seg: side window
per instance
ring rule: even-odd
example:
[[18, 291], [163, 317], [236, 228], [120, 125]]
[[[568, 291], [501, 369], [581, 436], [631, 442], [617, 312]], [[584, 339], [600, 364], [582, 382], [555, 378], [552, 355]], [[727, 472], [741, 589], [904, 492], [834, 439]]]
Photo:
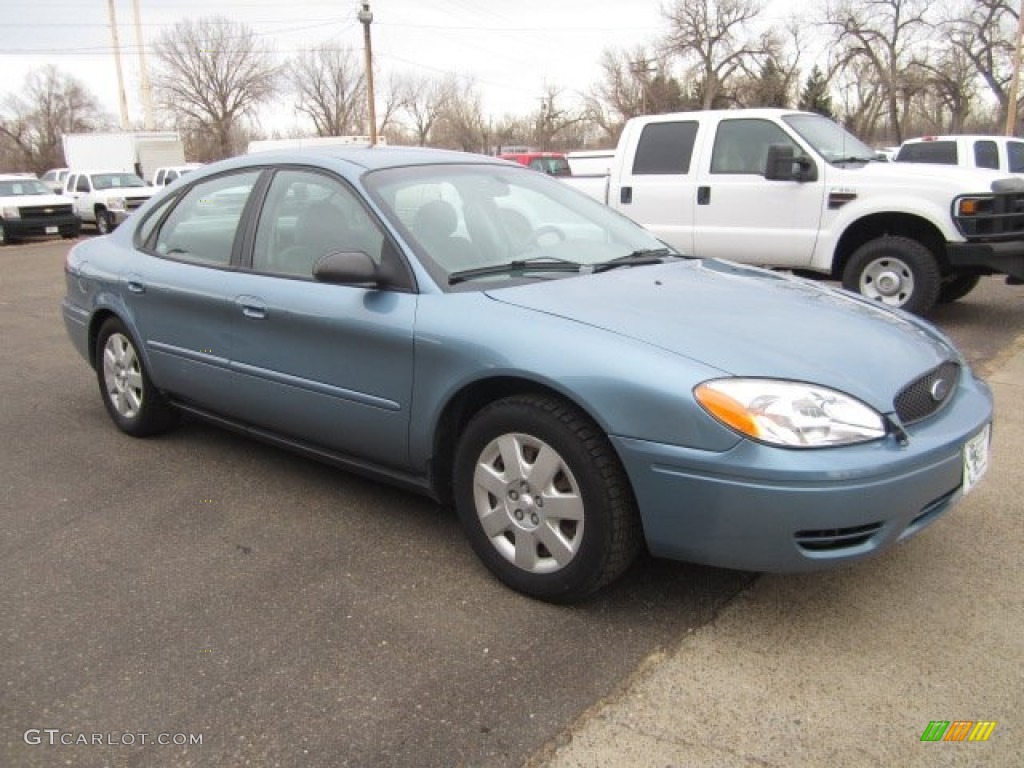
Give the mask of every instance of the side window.
[[774, 144], [784, 144], [793, 146], [796, 156], [803, 156], [803, 151], [780, 127], [769, 121], [757, 119], [730, 119], [721, 121], [717, 129], [711, 161], [711, 173], [722, 174], [749, 174], [764, 175], [769, 147]]
[[980, 168], [999, 169], [999, 161], [997, 147], [995, 141], [986, 140], [975, 142], [974, 147], [975, 165]]
[[897, 155], [897, 160], [903, 162], [910, 162], [954, 165], [958, 164], [958, 155], [956, 143], [952, 141], [923, 141], [919, 143], [904, 145]]
[[698, 126], [696, 121], [680, 122], [650, 123], [643, 128], [634, 158], [632, 171], [634, 175], [674, 174], [688, 174]]
[[91, 191], [89, 181], [89, 177], [85, 175], [81, 175], [77, 178], [77, 182], [75, 187], [75, 191], [87, 193]]
[[299, 170], [283, 170], [276, 173], [270, 186], [257, 228], [253, 256], [253, 270], [311, 279], [314, 265], [323, 256], [339, 252], [362, 251], [380, 263], [384, 238], [376, 223], [349, 188], [334, 178], [315, 172]]
[[197, 184], [185, 193], [163, 223], [156, 237], [154, 249], [157, 254], [180, 260], [227, 267], [230, 262], [234, 241], [243, 209], [259, 176], [259, 170], [214, 177]]
[[1011, 141], [1007, 143], [1008, 167], [1008, 172], [1019, 173], [1024, 173], [1024, 142], [1016, 141]]
[[165, 200], [157, 207], [153, 209], [147, 214], [145, 219], [136, 229], [134, 242], [136, 247], [143, 250], [149, 250], [153, 247], [150, 243], [150, 239], [154, 232], [156, 227], [168, 209], [173, 205], [177, 198], [171, 197]]

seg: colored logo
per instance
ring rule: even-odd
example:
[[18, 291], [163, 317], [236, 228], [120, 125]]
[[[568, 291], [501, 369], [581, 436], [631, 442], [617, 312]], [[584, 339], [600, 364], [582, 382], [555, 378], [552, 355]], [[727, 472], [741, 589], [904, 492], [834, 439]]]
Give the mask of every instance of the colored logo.
[[939, 741], [960, 742], [980, 742], [987, 741], [992, 733], [997, 723], [996, 721], [930, 721], [919, 741], [935, 742]]

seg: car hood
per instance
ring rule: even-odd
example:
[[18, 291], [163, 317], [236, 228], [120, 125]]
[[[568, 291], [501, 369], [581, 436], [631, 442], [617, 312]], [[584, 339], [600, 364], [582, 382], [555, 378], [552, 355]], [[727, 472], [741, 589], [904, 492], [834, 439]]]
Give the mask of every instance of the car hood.
[[960, 358], [958, 353], [946, 339], [923, 321], [889, 310], [850, 294], [797, 278], [716, 260], [690, 260], [643, 267], [623, 268], [596, 275], [548, 281], [486, 291], [492, 299], [598, 328], [649, 344], [734, 376], [769, 377], [810, 382], [844, 391], [883, 411], [892, 410], [892, 396], [909, 382], [947, 360]]
[[900, 189], [914, 183], [947, 185], [959, 192], [991, 192], [993, 182], [1001, 180], [1016, 179], [1016, 184], [1019, 180], [1015, 175], [995, 170], [966, 168], [959, 166], [905, 162], [870, 162], [853, 170], [852, 166], [847, 168], [866, 180], [875, 181], [883, 186], [894, 184]]

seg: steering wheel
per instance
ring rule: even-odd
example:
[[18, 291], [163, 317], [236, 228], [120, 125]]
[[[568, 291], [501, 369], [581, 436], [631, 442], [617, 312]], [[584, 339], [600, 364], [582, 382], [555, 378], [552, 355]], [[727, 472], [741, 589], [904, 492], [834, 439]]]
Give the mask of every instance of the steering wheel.
[[555, 225], [546, 224], [536, 228], [531, 234], [528, 242], [531, 247], [538, 248], [544, 248], [553, 246], [563, 242], [567, 239], [566, 233], [562, 229]]

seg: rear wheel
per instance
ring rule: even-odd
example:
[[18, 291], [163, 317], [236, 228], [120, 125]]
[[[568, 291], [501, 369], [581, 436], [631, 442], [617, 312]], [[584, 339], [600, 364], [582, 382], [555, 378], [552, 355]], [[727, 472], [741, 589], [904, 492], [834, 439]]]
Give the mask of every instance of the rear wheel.
[[133, 436], [140, 437], [151, 435], [164, 431], [175, 422], [177, 414], [151, 382], [145, 368], [134, 341], [121, 321], [116, 318], [109, 318], [103, 325], [97, 338], [95, 366], [102, 399], [110, 417], [121, 431]]
[[566, 401], [543, 395], [517, 395], [500, 400], [482, 409], [467, 425], [457, 450], [454, 472], [456, 507], [471, 544], [482, 561], [505, 584], [528, 595], [555, 602], [569, 602], [587, 596], [622, 575], [640, 549], [640, 524], [628, 479], [606, 436], [587, 416]]
[[978, 284], [981, 276], [973, 274], [953, 274], [943, 279], [941, 285], [937, 302], [941, 304], [954, 302], [970, 293]]
[[2, 223], [0, 223], [0, 247], [5, 246], [8, 242], [5, 229]]
[[897, 307], [913, 313], [924, 314], [934, 305], [939, 296], [940, 276], [938, 265], [932, 253], [920, 242], [902, 236], [884, 236], [863, 244], [853, 253], [843, 272], [843, 287], [891, 307]]

